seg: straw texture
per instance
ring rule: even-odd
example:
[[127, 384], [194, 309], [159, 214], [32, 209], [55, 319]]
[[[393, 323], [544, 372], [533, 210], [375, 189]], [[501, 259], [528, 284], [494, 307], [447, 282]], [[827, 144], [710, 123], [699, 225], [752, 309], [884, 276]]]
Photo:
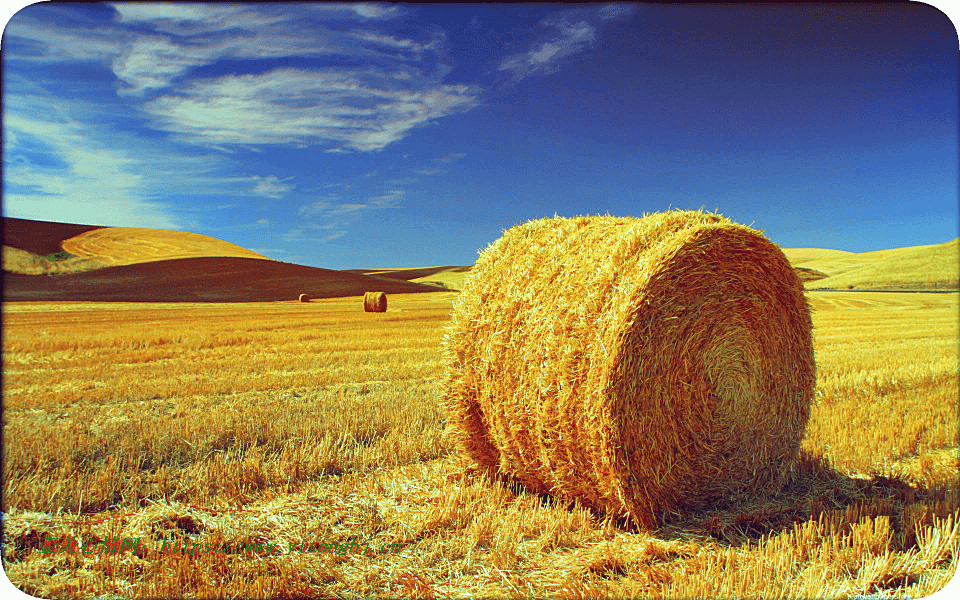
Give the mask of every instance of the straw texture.
[[298, 300], [303, 303], [308, 302], [310, 302], [311, 298], [306, 294], [300, 294]]
[[387, 308], [387, 301], [386, 294], [382, 292], [366, 292], [364, 298], [364, 308], [365, 312], [386, 312]]
[[685, 508], [717, 500], [778, 492], [795, 465], [816, 385], [810, 314], [801, 283], [780, 249], [757, 231], [712, 214], [676, 210], [637, 218], [593, 217], [538, 219], [512, 228], [482, 252], [458, 298], [444, 340], [447, 404], [452, 434], [477, 464], [524, 483], [529, 489], [579, 501], [618, 517], [627, 516], [642, 528], [654, 528]]

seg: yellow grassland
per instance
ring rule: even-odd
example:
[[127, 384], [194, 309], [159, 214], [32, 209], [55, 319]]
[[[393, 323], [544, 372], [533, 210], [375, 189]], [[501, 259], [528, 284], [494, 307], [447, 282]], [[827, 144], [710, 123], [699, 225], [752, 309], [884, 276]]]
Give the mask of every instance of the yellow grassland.
[[458, 291], [462, 289], [464, 282], [469, 272], [454, 270], [446, 270], [424, 277], [418, 278], [411, 280], [413, 282], [437, 285], [438, 284], [448, 289]]
[[[781, 495], [692, 514], [649, 534], [630, 531], [622, 523], [473, 473], [443, 434], [441, 337], [454, 293], [391, 295], [390, 313], [360, 313], [355, 298], [244, 304], [138, 304], [20, 303], [3, 305], [4, 570], [27, 593], [45, 597], [210, 597], [353, 596], [408, 597], [845, 597], [857, 594], [924, 596], [942, 587], [955, 573], [958, 553], [957, 426], [958, 349], [957, 294], [811, 292], [818, 373], [817, 395], [799, 469]], [[376, 547], [399, 541], [402, 551], [372, 556], [303, 553], [269, 556], [237, 554], [160, 555], [160, 539], [209, 544], [246, 540], [288, 543], [358, 540]], [[85, 540], [121, 536], [142, 538], [145, 552], [98, 556], [42, 555], [39, 541], [48, 534]]]
[[818, 249], [782, 249], [793, 266], [810, 268], [825, 273], [829, 277], [806, 283], [807, 289], [849, 289], [876, 290], [891, 289], [957, 290], [960, 271], [960, 238], [949, 242], [935, 245], [909, 247], [860, 253]]
[[87, 258], [75, 257], [54, 261], [21, 249], [3, 245], [2, 250], [2, 270], [7, 272], [31, 275], [42, 275], [74, 273], [98, 269], [111, 265], [97, 258]]
[[222, 240], [199, 234], [170, 230], [124, 227], [111, 227], [92, 230], [65, 240], [61, 243], [63, 250], [80, 258], [95, 258], [110, 266], [115, 266], [174, 259], [200, 257], [239, 257], [272, 260], [266, 257], [250, 250]]

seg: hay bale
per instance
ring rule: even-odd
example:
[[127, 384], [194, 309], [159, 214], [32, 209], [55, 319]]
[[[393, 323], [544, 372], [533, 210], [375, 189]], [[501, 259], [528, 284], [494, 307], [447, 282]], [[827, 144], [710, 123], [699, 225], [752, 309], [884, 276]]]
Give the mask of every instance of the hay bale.
[[305, 294], [300, 294], [298, 298], [299, 302], [310, 302], [311, 299], [309, 295]]
[[779, 492], [797, 462], [799, 445], [809, 418], [816, 379], [810, 315], [801, 282], [780, 249], [757, 231], [709, 213], [674, 211], [637, 218], [597, 217], [540, 219], [512, 228], [482, 252], [458, 298], [444, 340], [446, 387], [444, 401], [450, 414], [450, 431], [465, 451], [483, 467], [519, 481], [534, 491], [551, 493], [632, 520], [642, 528], [653, 528], [684, 509], [713, 501]]
[[381, 292], [366, 292], [364, 298], [364, 308], [365, 312], [386, 312], [387, 308], [387, 299], [385, 293]]

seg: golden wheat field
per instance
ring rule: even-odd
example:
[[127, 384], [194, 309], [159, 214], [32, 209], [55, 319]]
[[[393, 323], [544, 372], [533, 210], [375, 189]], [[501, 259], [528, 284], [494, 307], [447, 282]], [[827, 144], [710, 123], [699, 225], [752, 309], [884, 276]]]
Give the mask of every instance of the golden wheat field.
[[815, 407], [803, 446], [801, 464], [781, 495], [689, 514], [652, 532], [633, 531], [625, 524], [475, 472], [444, 435], [441, 341], [455, 293], [391, 295], [388, 313], [364, 313], [361, 298], [238, 304], [8, 303], [3, 305], [4, 568], [12, 583], [30, 595], [61, 598], [498, 597], [920, 597], [940, 590], [955, 573], [958, 554], [958, 295], [954, 294], [810, 292], [818, 373]]

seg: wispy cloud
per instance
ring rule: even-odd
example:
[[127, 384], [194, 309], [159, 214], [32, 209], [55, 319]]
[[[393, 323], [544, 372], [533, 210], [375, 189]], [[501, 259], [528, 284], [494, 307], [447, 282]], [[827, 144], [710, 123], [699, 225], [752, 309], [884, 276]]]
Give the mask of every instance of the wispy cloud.
[[[331, 194], [319, 197], [314, 201], [301, 207], [298, 212], [301, 218], [301, 223], [282, 236], [287, 241], [304, 241], [327, 242], [346, 235], [351, 223], [353, 223], [363, 215], [371, 211], [400, 207], [407, 193], [406, 190], [393, 188], [379, 194], [346, 201], [339, 194]], [[319, 230], [329, 230], [333, 233], [323, 234]]]
[[284, 196], [295, 187], [293, 184], [283, 183], [294, 178], [290, 177], [282, 179], [272, 175], [267, 177], [253, 176], [249, 178], [255, 184], [252, 191], [256, 195], [269, 198], [278, 199]]
[[[376, 151], [403, 138], [412, 130], [442, 117], [469, 110], [478, 105], [479, 89], [472, 86], [442, 84], [442, 77], [450, 68], [444, 64], [443, 34], [428, 32], [418, 38], [387, 33], [372, 28], [376, 23], [402, 14], [402, 7], [383, 4], [327, 4], [115, 3], [116, 19], [110, 26], [80, 27], [64, 21], [58, 28], [26, 17], [6, 32], [25, 42], [16, 53], [4, 57], [27, 62], [71, 62], [88, 59], [108, 66], [121, 83], [117, 92], [132, 102], [139, 102], [154, 128], [175, 134], [181, 141], [227, 151], [233, 146], [283, 145], [297, 147], [320, 146], [329, 152]], [[197, 77], [198, 69], [211, 67], [225, 60], [244, 64], [243, 74], [211, 76], [209, 71]], [[310, 61], [327, 61], [335, 57], [337, 67], [313, 67]]]
[[609, 4], [605, 6], [570, 9], [547, 17], [539, 24], [547, 31], [526, 51], [512, 55], [504, 59], [499, 66], [499, 70], [510, 72], [516, 81], [537, 74], [550, 74], [556, 72], [566, 58], [579, 53], [595, 44], [599, 29], [604, 21], [619, 20], [631, 17], [634, 7], [624, 4]]
[[460, 160], [467, 155], [464, 153], [448, 153], [446, 155], [432, 159], [426, 165], [415, 170], [418, 174], [427, 176], [432, 175], [443, 174], [447, 172], [444, 166], [448, 165]]
[[49, 220], [54, 217], [61, 221], [104, 225], [176, 228], [182, 224], [167, 206], [148, 191], [157, 178], [158, 172], [166, 169], [161, 156], [148, 146], [140, 152], [131, 151], [131, 140], [102, 126], [80, 122], [73, 113], [84, 112], [82, 106], [41, 96], [21, 93], [5, 99], [3, 160], [4, 214], [16, 217]]
[[303, 206], [298, 211], [301, 216], [311, 217], [323, 214], [328, 212], [332, 204], [331, 200], [339, 199], [336, 197], [332, 199], [328, 197]]
[[396, 189], [392, 189], [383, 194], [371, 197], [367, 206], [371, 208], [391, 208], [398, 207], [406, 194], [406, 190]]
[[290, 229], [280, 237], [285, 241], [294, 243], [303, 242], [319, 242], [324, 243], [346, 235], [346, 231], [342, 229], [338, 229], [339, 225], [331, 224], [309, 224], [307, 225], [299, 225]]
[[209, 145], [248, 144], [321, 144], [363, 151], [378, 150], [404, 137], [410, 130], [428, 123], [434, 119], [470, 109], [477, 104], [476, 92], [465, 85], [433, 85], [416, 89], [373, 69], [362, 71], [281, 69], [258, 75], [232, 75], [210, 80], [199, 80], [188, 83], [174, 95], [165, 95], [147, 103], [143, 109], [151, 116], [153, 127], [176, 133], [185, 141]]

